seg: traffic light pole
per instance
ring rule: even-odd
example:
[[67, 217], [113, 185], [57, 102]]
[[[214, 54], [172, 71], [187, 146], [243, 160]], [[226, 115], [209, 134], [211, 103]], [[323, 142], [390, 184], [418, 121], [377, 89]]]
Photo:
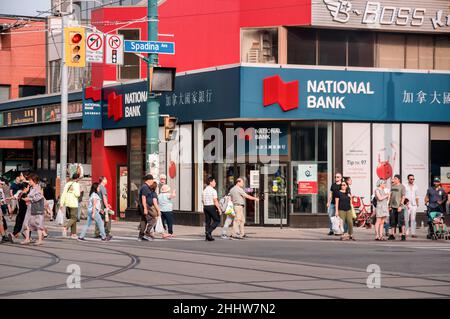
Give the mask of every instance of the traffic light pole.
[[[151, 80], [150, 75], [151, 67], [158, 65], [158, 53], [153, 53], [148, 55], [147, 70], [147, 110], [146, 133], [146, 172], [152, 174], [155, 179], [159, 179], [159, 106], [159, 101], [155, 94], [152, 94], [150, 90], [150, 82]], [[158, 0], [148, 0], [148, 41], [158, 41]]]
[[[62, 52], [61, 67], [62, 65], [61, 78], [61, 120], [60, 143], [60, 194], [62, 195], [66, 181], [67, 163], [67, 145], [68, 123], [68, 68], [66, 64], [65, 57], [65, 31], [64, 33], [65, 22], [67, 14], [62, 13], [62, 48], [63, 46]], [[70, 1], [69, 9], [72, 10], [72, 1]]]

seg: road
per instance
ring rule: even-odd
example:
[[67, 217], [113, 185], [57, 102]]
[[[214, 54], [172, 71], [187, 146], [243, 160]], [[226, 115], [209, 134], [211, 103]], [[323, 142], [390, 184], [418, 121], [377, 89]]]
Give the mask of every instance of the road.
[[[218, 238], [213, 242], [206, 242], [199, 236], [181, 236], [176, 239], [147, 242], [137, 242], [135, 237], [117, 236], [107, 244], [94, 239], [84, 242], [62, 238], [53, 233], [43, 246], [22, 246], [18, 244], [1, 244], [0, 249], [0, 298], [162, 298], [169, 299], [202, 298], [264, 299], [291, 298], [299, 299], [322, 298], [450, 298], [450, 242], [435, 242], [429, 241], [411, 242], [342, 242], [333, 237], [314, 240], [249, 238], [245, 240], [223, 240]], [[367, 272], [367, 266], [377, 264], [381, 269], [380, 288], [368, 289], [367, 278], [373, 272]], [[68, 288], [67, 284], [76, 282], [71, 275], [76, 274], [67, 269], [69, 265], [76, 265], [81, 271], [80, 288]]]

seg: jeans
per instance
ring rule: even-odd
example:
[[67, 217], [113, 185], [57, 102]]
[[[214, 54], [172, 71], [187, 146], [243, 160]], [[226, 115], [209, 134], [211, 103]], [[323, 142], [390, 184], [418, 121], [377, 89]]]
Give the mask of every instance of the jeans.
[[329, 228], [331, 232], [332, 230], [332, 226], [331, 217], [335, 216], [336, 209], [335, 208], [335, 204], [330, 204], [330, 205], [327, 212], [329, 217]]
[[[100, 215], [97, 211], [94, 216], [94, 220], [100, 231], [100, 236], [101, 234], [102, 239], [106, 238], [105, 230], [103, 225], [103, 221]], [[88, 229], [91, 225], [93, 220], [92, 217], [92, 213], [90, 212], [88, 212], [87, 220], [87, 224], [86, 224], [81, 232], [79, 237], [83, 239], [86, 235]]]
[[228, 232], [229, 225], [230, 226], [233, 222], [234, 218], [230, 215], [225, 215], [227, 216], [222, 229], [222, 234], [223, 236], [227, 236]]
[[416, 218], [417, 206], [411, 206], [409, 210], [405, 215], [405, 221], [406, 231], [407, 233], [409, 229], [411, 235], [415, 235], [416, 233], [416, 226], [417, 228], [416, 222]]
[[207, 234], [211, 234], [220, 223], [220, 218], [215, 206], [204, 206], [205, 220], [205, 231]]
[[161, 212], [161, 216], [163, 224], [166, 224], [167, 222], [168, 232], [169, 234], [173, 234], [173, 230], [174, 216], [172, 211], [168, 212]]

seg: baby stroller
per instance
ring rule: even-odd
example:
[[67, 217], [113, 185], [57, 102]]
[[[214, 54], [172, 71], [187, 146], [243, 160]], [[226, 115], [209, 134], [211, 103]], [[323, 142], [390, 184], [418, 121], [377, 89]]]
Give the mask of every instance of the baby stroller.
[[450, 240], [450, 234], [446, 225], [444, 221], [444, 215], [442, 212], [438, 211], [431, 211], [428, 207], [427, 211], [428, 227], [427, 239], [436, 240], [441, 239]]

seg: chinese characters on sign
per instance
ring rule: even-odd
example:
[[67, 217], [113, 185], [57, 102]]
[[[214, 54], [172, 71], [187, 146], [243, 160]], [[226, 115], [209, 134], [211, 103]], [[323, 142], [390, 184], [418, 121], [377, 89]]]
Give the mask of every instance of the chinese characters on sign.
[[168, 94], [165, 98], [165, 105], [168, 106], [186, 105], [201, 104], [208, 103], [208, 104], [213, 102], [213, 92], [210, 88], [205, 90], [202, 90], [186, 92]]
[[429, 92], [425, 92], [421, 90], [417, 92], [412, 92], [405, 90], [403, 91], [402, 104], [411, 104], [415, 103], [424, 104], [450, 104], [450, 92], [441, 92], [437, 91]]

